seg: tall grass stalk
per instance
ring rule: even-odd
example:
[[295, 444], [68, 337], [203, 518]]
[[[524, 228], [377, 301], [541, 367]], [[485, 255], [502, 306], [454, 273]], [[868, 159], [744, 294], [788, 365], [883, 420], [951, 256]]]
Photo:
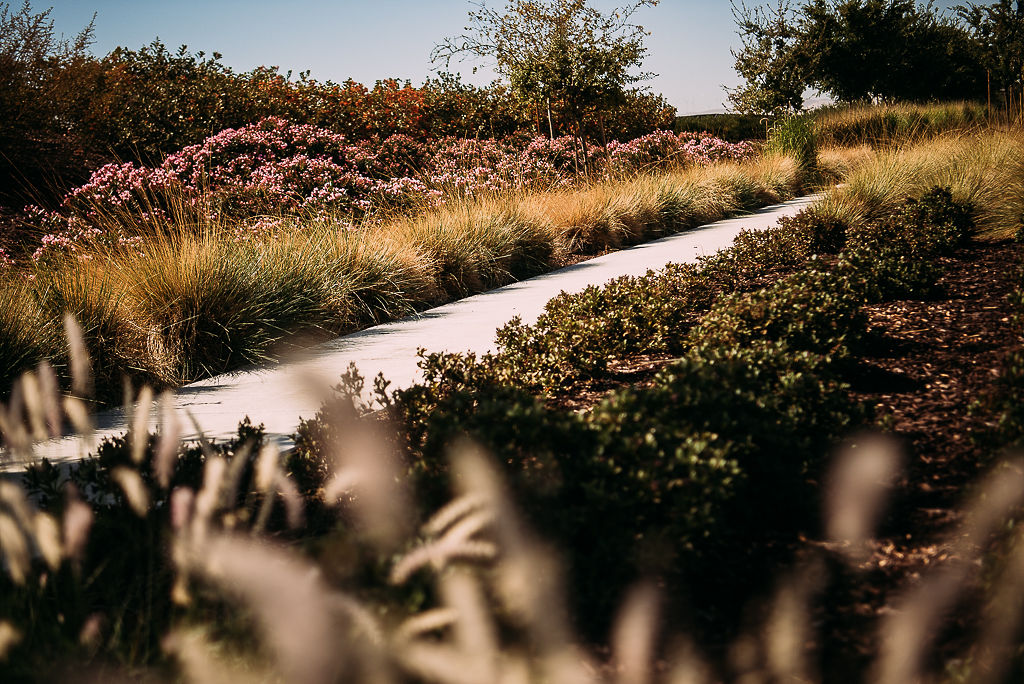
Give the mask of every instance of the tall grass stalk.
[[29, 283], [17, 278], [0, 279], [0, 395], [4, 394], [19, 375], [47, 357], [58, 359], [57, 353], [60, 348], [59, 322], [40, 307]]

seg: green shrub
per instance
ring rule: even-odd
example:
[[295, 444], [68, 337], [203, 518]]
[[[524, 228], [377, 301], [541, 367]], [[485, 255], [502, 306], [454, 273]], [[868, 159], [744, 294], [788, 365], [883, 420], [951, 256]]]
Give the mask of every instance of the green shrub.
[[[947, 252], [964, 241], [970, 229], [970, 208], [953, 202], [947, 190], [936, 189], [906, 204], [894, 217], [855, 229], [811, 208], [765, 231], [742, 231], [730, 248], [698, 260], [697, 264], [672, 265], [641, 277], [625, 277], [552, 299], [534, 325], [525, 325], [516, 318], [497, 332], [499, 352], [491, 362], [494, 370], [516, 385], [547, 391], [569, 390], [575, 383], [604, 376], [613, 361], [640, 354], [681, 353], [699, 338], [687, 335], [699, 318], [722, 294], [745, 293], [765, 287], [807, 265], [817, 255], [827, 259], [815, 262], [819, 279], [834, 271], [827, 281], [803, 283], [804, 299], [799, 298], [792, 284], [757, 295], [735, 295], [755, 307], [774, 299], [773, 312], [748, 310], [743, 316], [780, 316], [779, 307], [792, 306], [785, 329], [750, 328], [748, 323], [733, 322], [750, 334], [767, 334], [778, 340], [801, 327], [801, 334], [820, 334], [811, 330], [816, 324], [827, 327], [842, 322], [832, 318], [841, 302], [849, 316], [862, 303], [933, 296], [940, 271], [928, 257]], [[806, 348], [807, 340], [794, 342], [798, 347], [824, 351], [825, 337]], [[804, 307], [811, 307], [811, 319], [801, 322]], [[813, 299], [832, 301], [822, 310]]]
[[576, 381], [603, 376], [610, 362], [637, 354], [680, 353], [688, 347], [687, 334], [719, 294], [756, 287], [765, 280], [780, 277], [803, 265], [814, 254], [834, 249], [836, 225], [804, 213], [780, 227], [762, 231], [742, 231], [731, 248], [700, 259], [697, 264], [673, 264], [639, 277], [621, 277], [600, 286], [591, 286], [578, 293], [563, 293], [550, 300], [538, 320], [530, 326], [515, 318], [496, 333], [500, 352], [495, 362], [524, 386], [551, 390], [570, 387]]
[[842, 279], [842, 286], [865, 304], [871, 304], [904, 299], [927, 299], [936, 295], [940, 289], [938, 282], [942, 272], [941, 268], [932, 261], [906, 255], [899, 248], [889, 247], [859, 248], [843, 254], [836, 266], [835, 271]]
[[517, 318], [498, 330], [496, 338], [500, 351], [496, 362], [512, 377], [525, 386], [552, 389], [583, 379], [598, 377], [605, 373], [610, 362], [637, 354], [679, 351], [687, 330], [696, 322], [694, 312], [702, 308], [700, 300], [704, 291], [695, 267], [677, 266], [668, 270], [639, 277], [624, 277], [613, 280], [601, 287], [591, 286], [578, 293], [563, 293], [551, 300], [534, 325], [525, 325]]
[[954, 201], [949, 188], [933, 188], [922, 195], [920, 199], [908, 198], [898, 210], [884, 219], [850, 229], [848, 238], [851, 244], [871, 249], [884, 248], [897, 250], [909, 256], [920, 258], [947, 255], [967, 242], [973, 228], [972, 209], [969, 204]]
[[819, 267], [793, 274], [768, 287], [753, 293], [731, 295], [720, 298], [697, 327], [690, 332], [690, 343], [705, 348], [743, 348], [761, 342], [781, 343], [792, 349], [842, 357], [848, 355], [850, 346], [859, 343], [866, 333], [866, 318], [861, 309], [862, 300], [853, 292], [843, 287], [843, 278]]
[[[391, 413], [403, 434], [413, 484], [427, 511], [443, 504], [449, 495], [447, 453], [452, 444], [467, 436], [491, 451], [504, 466], [509, 484], [530, 517], [566, 551], [580, 613], [601, 622], [608, 618], [610, 588], [623, 588], [642, 571], [680, 578], [687, 561], [743, 534], [722, 527], [751, 515], [778, 532], [800, 524], [812, 504], [806, 480], [817, 475], [821, 457], [838, 438], [865, 420], [865, 410], [852, 401], [826, 358], [816, 354], [794, 353], [784, 345], [754, 344], [747, 348], [703, 348], [660, 371], [651, 388], [618, 390], [594, 410], [580, 414], [548, 406], [528, 390], [502, 382], [489, 357], [479, 361], [470, 355], [436, 354], [423, 357], [427, 381], [391, 394]], [[324, 442], [325, 433], [308, 423], [297, 440], [304, 450]], [[647, 565], [661, 542], [675, 550], [656, 564]], [[602, 529], [601, 535], [580, 535], [580, 530]], [[302, 457], [315, 462], [315, 452]]]
[[[610, 471], [638, 474], [643, 483], [635, 495], [656, 504], [661, 490], [688, 482], [696, 476], [680, 477], [670, 459], [696, 435], [715, 436], [708, 444], [715, 457], [705, 466], [732, 471], [731, 480], [742, 474], [746, 506], [780, 497], [778, 503], [784, 501], [792, 487], [802, 491], [804, 478], [834, 442], [865, 417], [864, 409], [852, 402], [827, 357], [807, 352], [793, 353], [787, 344], [756, 343], [745, 346], [701, 347], [660, 371], [651, 388], [621, 390], [584, 418], [601, 433], [598, 457], [606, 457]], [[700, 504], [682, 499], [669, 505], [691, 506]], [[711, 491], [712, 501], [722, 494]], [[691, 491], [689, 499], [702, 497]]]

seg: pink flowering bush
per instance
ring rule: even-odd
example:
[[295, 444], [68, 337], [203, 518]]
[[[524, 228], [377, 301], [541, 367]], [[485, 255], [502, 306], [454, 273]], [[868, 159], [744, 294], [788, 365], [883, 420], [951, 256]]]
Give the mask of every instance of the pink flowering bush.
[[750, 142], [730, 143], [715, 137], [708, 133], [685, 133], [675, 134], [669, 131], [657, 131], [625, 143], [609, 142], [608, 149], [612, 165], [619, 170], [637, 170], [662, 165], [668, 162], [705, 166], [712, 163], [731, 160], [738, 161], [755, 156], [757, 147]]
[[58, 212], [28, 209], [28, 220], [47, 233], [35, 255], [37, 260], [53, 252], [75, 253], [84, 244], [104, 239], [111, 245], [131, 245], [150, 223], [169, 220], [184, 205], [194, 214], [233, 228], [237, 235], [282, 227], [282, 216], [297, 216], [309, 219], [348, 217], [353, 221], [384, 208], [391, 210], [435, 206], [453, 197], [471, 197], [510, 189], [563, 187], [579, 182], [583, 172], [632, 172], [665, 164], [704, 165], [723, 160], [748, 158], [756, 152], [749, 143], [731, 144], [707, 134], [656, 132], [626, 143], [611, 142], [606, 150], [566, 136], [553, 139], [539, 137], [525, 141], [445, 137], [424, 143], [405, 135], [350, 142], [341, 134], [306, 124], [295, 125], [274, 116], [239, 129], [228, 129], [168, 156], [159, 167], [144, 167], [133, 163], [109, 164], [96, 171], [86, 184], [69, 192]]

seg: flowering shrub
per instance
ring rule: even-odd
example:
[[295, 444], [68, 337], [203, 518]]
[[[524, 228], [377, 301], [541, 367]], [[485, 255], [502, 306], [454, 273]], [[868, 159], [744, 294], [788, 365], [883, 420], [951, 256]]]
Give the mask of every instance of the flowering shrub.
[[627, 143], [610, 143], [608, 152], [568, 136], [551, 139], [540, 137], [526, 141], [446, 137], [423, 143], [403, 134], [352, 142], [339, 133], [306, 124], [292, 124], [280, 118], [269, 117], [251, 125], [223, 131], [166, 157], [159, 167], [144, 167], [132, 162], [103, 166], [83, 185], [68, 193], [59, 212], [31, 209], [29, 219], [46, 234], [36, 255], [37, 259], [54, 250], [75, 252], [77, 244], [102, 238], [121, 244], [134, 239], [122, 221], [103, 220], [106, 215], [129, 216], [127, 223], [142, 226], [170, 215], [172, 202], [190, 209], [211, 220], [245, 228], [238, 232], [280, 226], [279, 216], [328, 217], [364, 217], [381, 207], [404, 209], [419, 206], [437, 206], [452, 197], [467, 197], [523, 187], [560, 187], [576, 183], [584, 171], [634, 171], [666, 163], [706, 165], [719, 160], [749, 158], [756, 150], [748, 143], [730, 144], [709, 135], [680, 134], [659, 131]]
[[636, 170], [673, 161], [689, 164], [707, 165], [715, 162], [733, 160], [738, 161], [753, 156], [757, 149], [750, 142], [729, 143], [708, 133], [685, 133], [675, 134], [669, 131], [657, 131], [626, 143], [610, 142], [608, 148], [612, 163], [619, 168]]

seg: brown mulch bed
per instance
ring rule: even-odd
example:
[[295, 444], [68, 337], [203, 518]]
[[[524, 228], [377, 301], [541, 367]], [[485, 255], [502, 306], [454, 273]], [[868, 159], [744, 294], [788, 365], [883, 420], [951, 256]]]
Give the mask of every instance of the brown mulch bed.
[[[944, 295], [931, 301], [901, 301], [867, 308], [877, 343], [865, 359], [863, 376], [854, 389], [856, 398], [873, 405], [881, 423], [904, 444], [906, 469], [895, 490], [888, 516], [873, 543], [873, 554], [858, 570], [832, 587], [829, 610], [830, 633], [825, 638], [837, 667], [856, 672], [877, 649], [875, 632], [877, 617], [894, 609], [903, 590], [918, 584], [929, 569], [950, 558], [949, 538], [960, 518], [958, 509], [969, 489], [997, 457], [985, 444], [993, 419], [980, 403], [990, 396], [1006, 356], [1024, 342], [1011, 320], [1013, 312], [1007, 297], [1019, 284], [1023, 247], [1014, 243], [977, 243], [945, 260]], [[978, 616], [970, 598], [956, 609], [942, 644], [948, 655], [960, 650], [967, 641]]]
[[[854, 397], [872, 406], [881, 425], [900, 441], [905, 453], [905, 470], [893, 493], [889, 512], [874, 542], [871, 557], [854, 570], [835, 564], [832, 581], [821, 598], [817, 623], [822, 673], [827, 681], [865, 681], [868, 663], [878, 652], [876, 636], [879, 617], [892, 611], [903, 590], [920, 582], [922, 576], [951, 556], [947, 538], [959, 520], [958, 508], [971, 484], [991, 465], [994, 455], [984, 443], [993, 417], [976, 404], [991, 393], [1006, 356], [1024, 342], [1011, 320], [1013, 313], [1007, 297], [1019, 284], [1024, 244], [978, 242], [940, 261], [945, 270], [942, 294], [928, 301], [901, 301], [867, 307], [872, 338], [853, 386]], [[656, 371], [671, 361], [669, 356], [645, 356], [615, 363], [609, 377], [551, 403], [575, 410], [587, 410], [617, 387], [648, 384]], [[955, 611], [934, 665], [961, 650], [977, 617], [971, 598]], [[829, 547], [818, 539], [803, 539], [794, 553]]]

